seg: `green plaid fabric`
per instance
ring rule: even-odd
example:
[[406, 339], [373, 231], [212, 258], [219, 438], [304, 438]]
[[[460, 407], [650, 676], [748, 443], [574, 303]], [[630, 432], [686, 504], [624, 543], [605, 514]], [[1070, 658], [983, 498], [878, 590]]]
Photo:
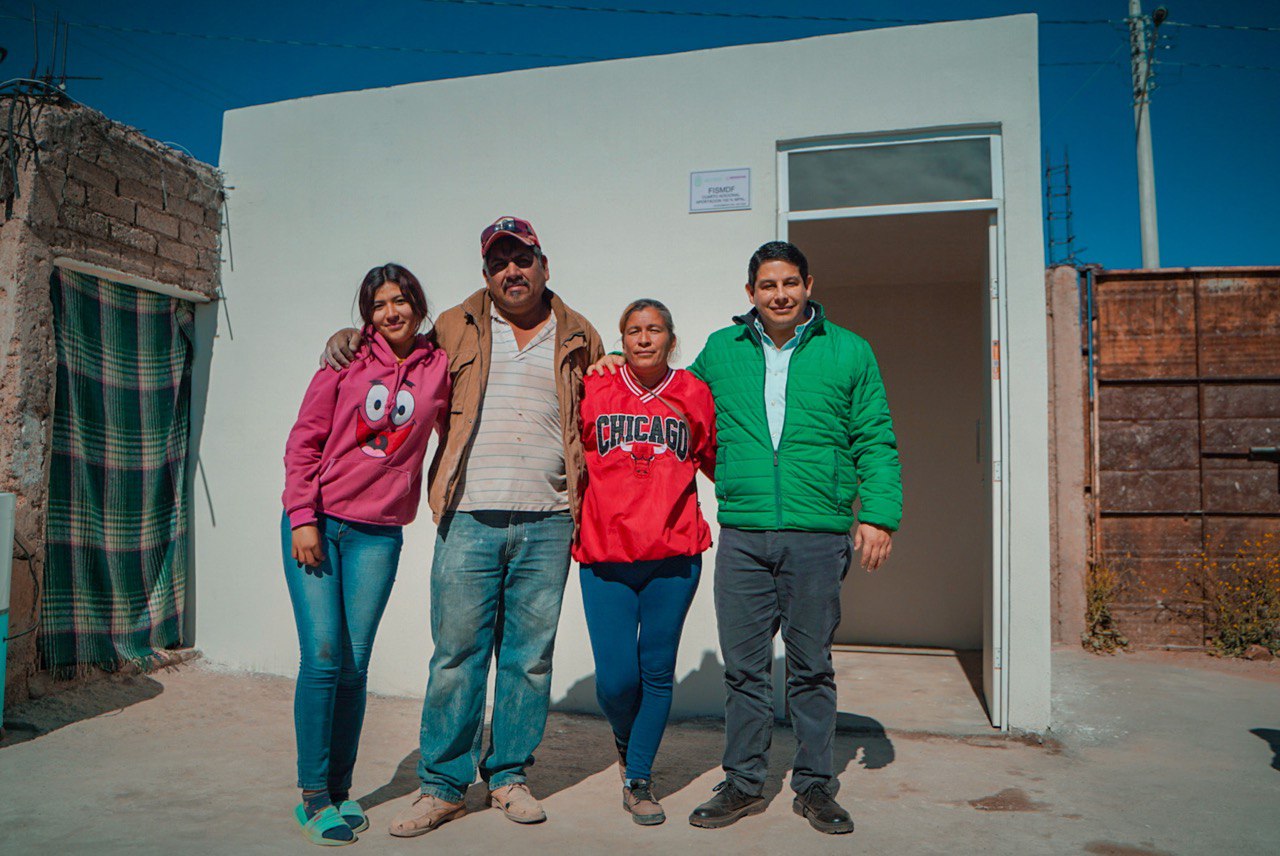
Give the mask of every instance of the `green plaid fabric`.
[[188, 566], [187, 496], [184, 487], [188, 440], [194, 310], [189, 303], [80, 273], [56, 269], [50, 281], [58, 363], [47, 525], [47, 557], [38, 646], [45, 668], [64, 673], [95, 664], [110, 669], [127, 662], [145, 662], [158, 650], [179, 642]]

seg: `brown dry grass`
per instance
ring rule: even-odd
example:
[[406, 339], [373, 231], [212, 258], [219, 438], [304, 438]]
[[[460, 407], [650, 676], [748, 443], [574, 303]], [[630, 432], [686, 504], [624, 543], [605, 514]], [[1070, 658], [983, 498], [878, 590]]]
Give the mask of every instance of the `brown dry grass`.
[[1096, 653], [1112, 654], [1128, 646], [1129, 641], [1117, 628], [1111, 610], [1124, 586], [1124, 575], [1114, 562], [1099, 562], [1089, 567], [1086, 577], [1086, 629], [1082, 634], [1082, 644], [1086, 650]]

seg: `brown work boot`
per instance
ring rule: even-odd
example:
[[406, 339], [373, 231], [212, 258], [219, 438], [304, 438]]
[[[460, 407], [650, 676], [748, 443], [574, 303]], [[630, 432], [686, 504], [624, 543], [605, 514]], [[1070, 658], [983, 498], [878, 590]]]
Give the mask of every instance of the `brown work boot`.
[[448, 821], [460, 817], [466, 813], [466, 808], [463, 802], [449, 802], [433, 795], [420, 793], [415, 796], [410, 804], [401, 810], [394, 818], [389, 829], [390, 835], [398, 837], [413, 837], [427, 833]]
[[623, 808], [630, 813], [634, 822], [640, 825], [658, 825], [663, 823], [666, 819], [664, 811], [652, 793], [650, 781], [641, 779], [633, 779], [629, 786], [623, 786]]
[[506, 817], [518, 823], [529, 824], [543, 822], [546, 818], [546, 814], [525, 783], [520, 782], [490, 790], [488, 804], [500, 809]]

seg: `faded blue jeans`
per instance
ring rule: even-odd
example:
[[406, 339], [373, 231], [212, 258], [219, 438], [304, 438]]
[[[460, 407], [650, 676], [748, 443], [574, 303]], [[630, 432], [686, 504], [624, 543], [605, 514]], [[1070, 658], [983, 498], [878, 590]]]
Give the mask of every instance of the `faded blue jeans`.
[[[459, 511], [443, 518], [437, 534], [430, 584], [431, 597], [430, 622], [434, 646], [422, 718], [418, 772], [423, 792], [451, 802], [460, 802], [478, 772], [491, 789], [526, 781], [525, 772], [543, 735], [549, 704], [553, 649], [568, 571], [573, 524], [568, 512]], [[481, 758], [487, 680], [491, 659], [497, 664], [490, 744]]]
[[317, 523], [320, 529], [325, 560], [315, 568], [301, 566], [292, 558], [292, 534], [288, 518], [283, 516], [281, 530], [285, 577], [293, 606], [301, 650], [300, 667], [296, 685], [294, 711], [298, 761], [298, 787], [308, 790], [340, 792], [349, 791], [365, 712], [367, 673], [375, 635], [395, 579], [402, 542], [402, 527], [361, 524], [321, 515]]

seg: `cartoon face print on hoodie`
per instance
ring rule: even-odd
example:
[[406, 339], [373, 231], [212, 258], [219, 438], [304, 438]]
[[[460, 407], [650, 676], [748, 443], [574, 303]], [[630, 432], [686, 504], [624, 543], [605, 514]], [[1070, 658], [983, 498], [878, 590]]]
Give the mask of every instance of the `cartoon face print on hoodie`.
[[406, 379], [392, 402], [389, 388], [383, 382], [375, 380], [370, 385], [363, 406], [356, 408], [357, 417], [354, 423], [356, 443], [361, 452], [373, 458], [385, 458], [401, 446], [408, 437], [415, 424], [412, 420], [415, 408], [415, 400], [411, 390], [413, 383]]
[[367, 331], [367, 347], [340, 373], [324, 367], [313, 377], [286, 445], [284, 505], [293, 527], [313, 523], [320, 514], [376, 525], [404, 525], [414, 520], [419, 502], [424, 458], [431, 434], [441, 428], [449, 410], [450, 385], [447, 354], [422, 335], [409, 355], [401, 361], [379, 333]]

